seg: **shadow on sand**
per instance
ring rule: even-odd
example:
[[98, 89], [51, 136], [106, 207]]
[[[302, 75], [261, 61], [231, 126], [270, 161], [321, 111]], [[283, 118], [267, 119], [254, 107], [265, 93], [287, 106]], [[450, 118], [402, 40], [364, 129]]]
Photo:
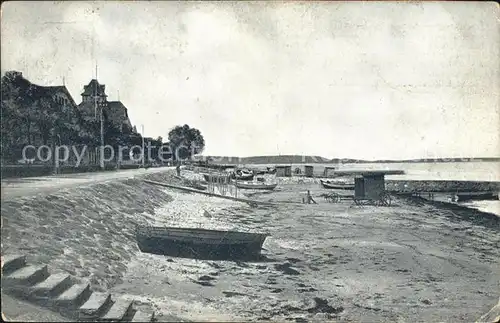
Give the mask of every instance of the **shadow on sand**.
[[172, 257], [185, 258], [201, 260], [215, 260], [234, 261], [239, 262], [243, 261], [248, 262], [274, 262], [276, 260], [260, 253], [260, 246], [250, 246], [252, 247], [245, 246], [221, 245], [216, 248], [209, 246], [203, 247], [197, 246], [197, 247], [174, 244], [169, 245], [166, 249], [165, 245], [161, 250], [154, 248], [150, 248], [147, 245], [141, 244], [140, 247], [141, 252]]

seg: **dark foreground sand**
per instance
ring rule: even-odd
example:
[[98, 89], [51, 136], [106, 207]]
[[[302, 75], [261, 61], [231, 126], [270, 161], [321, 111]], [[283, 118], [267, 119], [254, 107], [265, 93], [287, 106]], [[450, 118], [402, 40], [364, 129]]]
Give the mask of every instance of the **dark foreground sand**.
[[[120, 183], [106, 183], [87, 188], [66, 189], [49, 197], [25, 198], [2, 203], [3, 229], [3, 251], [28, 253], [33, 261], [49, 261], [58, 268], [71, 271], [74, 275], [91, 280], [96, 288], [109, 288], [113, 291], [152, 305], [162, 318], [209, 321], [260, 320], [320, 321], [331, 320], [366, 322], [396, 321], [403, 322], [473, 322], [498, 302], [500, 275], [500, 223], [498, 218], [477, 211], [426, 204], [418, 201], [398, 199], [393, 207], [353, 207], [350, 201], [332, 205], [318, 198], [319, 205], [295, 205], [285, 204], [271, 208], [252, 208], [240, 203], [153, 187], [135, 179]], [[138, 251], [132, 232], [136, 224], [145, 224], [232, 229], [243, 231], [268, 231], [271, 235], [264, 245], [267, 262], [251, 263], [201, 261], [143, 254]], [[310, 189], [315, 196], [324, 191], [317, 182], [303, 184], [282, 182], [275, 192], [252, 196], [257, 199], [280, 201], [301, 201], [300, 192]], [[171, 176], [155, 175], [150, 179], [174, 181]]]
[[7, 321], [16, 322], [66, 322], [69, 320], [51, 311], [11, 297], [3, 293], [1, 294], [2, 308], [2, 313]]

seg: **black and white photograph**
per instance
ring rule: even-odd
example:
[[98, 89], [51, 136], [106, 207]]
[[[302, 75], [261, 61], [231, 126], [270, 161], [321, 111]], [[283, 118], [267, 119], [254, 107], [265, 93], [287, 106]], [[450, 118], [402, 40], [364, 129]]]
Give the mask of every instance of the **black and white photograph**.
[[36, 322], [367, 322], [500, 323], [500, 5], [492, 1], [103, 1], [3, 1], [1, 7], [1, 308], [3, 321]]

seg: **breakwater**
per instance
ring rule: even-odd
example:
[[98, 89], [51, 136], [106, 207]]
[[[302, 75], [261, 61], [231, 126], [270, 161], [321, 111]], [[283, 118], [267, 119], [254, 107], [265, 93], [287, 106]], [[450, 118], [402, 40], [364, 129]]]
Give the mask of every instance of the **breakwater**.
[[457, 181], [435, 180], [386, 180], [386, 188], [388, 191], [400, 193], [427, 192], [469, 192], [492, 191], [500, 191], [500, 182], [482, 181]]

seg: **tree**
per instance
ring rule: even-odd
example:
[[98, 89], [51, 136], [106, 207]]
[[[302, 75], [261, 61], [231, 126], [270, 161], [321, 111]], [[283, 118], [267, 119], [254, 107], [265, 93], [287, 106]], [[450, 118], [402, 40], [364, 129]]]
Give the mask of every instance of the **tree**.
[[205, 142], [203, 137], [201, 133], [198, 129], [194, 128], [190, 128], [186, 123], [184, 126], [176, 126], [169, 132], [168, 137], [170, 144], [170, 146], [174, 154], [173, 158], [176, 160], [191, 158], [194, 154], [198, 154], [202, 152], [205, 146]]

